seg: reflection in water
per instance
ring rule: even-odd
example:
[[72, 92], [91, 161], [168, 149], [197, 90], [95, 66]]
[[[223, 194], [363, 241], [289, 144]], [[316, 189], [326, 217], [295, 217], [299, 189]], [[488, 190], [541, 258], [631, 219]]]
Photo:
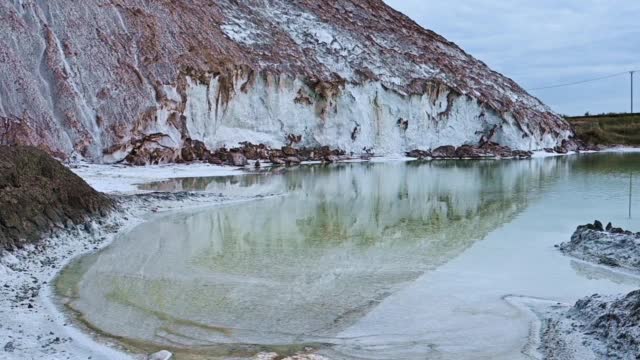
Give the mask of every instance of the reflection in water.
[[622, 269], [613, 269], [603, 266], [586, 262], [581, 260], [572, 260], [571, 265], [577, 273], [588, 279], [596, 279], [594, 280], [606, 279], [615, 283], [622, 284], [627, 284], [636, 287], [640, 286], [640, 280], [637, 275]]
[[64, 271], [58, 281], [59, 291], [88, 324], [111, 336], [126, 338], [128, 342], [216, 355], [245, 355], [263, 349], [295, 349], [306, 344], [345, 344], [349, 339], [340, 339], [335, 336], [361, 318], [385, 298], [401, 289], [427, 271], [444, 264], [495, 229], [508, 222], [554, 183], [556, 177], [574, 167], [574, 160], [559, 158], [533, 161], [349, 164], [327, 167], [304, 167], [278, 175], [266, 173], [226, 178], [177, 180], [153, 185], [147, 189], [194, 190], [247, 193], [268, 190], [287, 194], [280, 197], [162, 217], [135, 229], [106, 250], [83, 259]]

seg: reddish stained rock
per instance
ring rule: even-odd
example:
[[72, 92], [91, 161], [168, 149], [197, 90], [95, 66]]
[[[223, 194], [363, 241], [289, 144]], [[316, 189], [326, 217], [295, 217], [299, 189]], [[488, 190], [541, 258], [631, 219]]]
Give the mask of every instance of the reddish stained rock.
[[206, 146], [203, 142], [197, 140], [187, 139], [184, 142], [183, 147], [181, 151], [181, 156], [182, 160], [186, 162], [199, 161], [205, 161], [210, 157], [210, 153]]
[[435, 149], [431, 152], [433, 158], [454, 158], [456, 155], [456, 147], [448, 145], [449, 146], [442, 146]]
[[450, 146], [442, 146], [432, 151], [414, 150], [407, 153], [407, 156], [421, 159], [430, 157], [436, 159], [481, 159], [504, 158], [529, 159], [534, 154], [531, 151], [513, 150], [509, 147], [489, 142], [479, 146], [463, 145], [457, 148]]
[[339, 161], [339, 157], [334, 155], [329, 155], [324, 158], [325, 161], [331, 163], [335, 163]]
[[561, 146], [559, 146], [554, 148], [554, 152], [561, 154], [567, 154], [568, 152], [569, 151], [565, 148]]
[[224, 163], [220, 158], [212, 156], [206, 161], [210, 164], [215, 165], [223, 165]]
[[290, 156], [285, 159], [285, 163], [288, 165], [297, 165], [301, 163], [302, 162], [299, 158], [294, 156]]
[[281, 158], [277, 157], [272, 157], [271, 159], [270, 157], [270, 162], [275, 165], [285, 165], [286, 163], [286, 161]]
[[238, 166], [242, 167], [248, 165], [248, 161], [247, 159], [242, 153], [238, 152], [233, 152], [231, 153], [230, 154], [230, 164], [234, 166]]
[[416, 149], [409, 152], [406, 155], [409, 157], [421, 159], [431, 157], [431, 153], [430, 151], [420, 150]]
[[289, 147], [283, 147], [282, 150], [283, 153], [288, 156], [295, 156], [299, 153], [298, 152], [297, 150], [293, 148], [288, 146]]

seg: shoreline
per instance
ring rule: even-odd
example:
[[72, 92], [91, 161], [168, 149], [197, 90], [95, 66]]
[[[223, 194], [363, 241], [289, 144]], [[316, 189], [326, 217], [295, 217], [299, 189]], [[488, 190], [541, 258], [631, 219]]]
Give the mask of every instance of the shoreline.
[[[116, 194], [125, 195], [148, 193], [148, 191], [139, 190], [138, 186], [147, 183], [164, 181], [174, 179], [202, 177], [219, 177], [243, 175], [255, 173], [252, 160], [247, 167], [239, 167], [220, 165], [212, 165], [207, 163], [173, 164], [138, 166], [115, 164], [93, 164], [81, 162], [66, 164], [69, 169], [82, 178], [96, 190], [112, 195]], [[336, 163], [375, 163], [425, 161], [455, 161], [472, 159], [421, 159], [404, 155], [390, 156], [375, 156], [368, 160], [356, 158], [348, 160], [342, 160]], [[640, 148], [626, 147], [612, 147], [597, 151], [569, 152], [565, 154], [557, 153], [549, 153], [543, 150], [534, 151], [531, 159], [589, 154], [604, 153], [627, 153], [640, 152]], [[471, 161], [495, 161], [514, 160], [511, 158], [498, 159], [490, 158], [488, 159], [475, 159]], [[268, 163], [261, 163], [263, 169], [281, 167], [276, 164]], [[321, 161], [304, 161], [299, 165], [321, 165]], [[525, 161], [530, 159], [521, 159], [517, 161]]]
[[[72, 358], [113, 359], [145, 359], [146, 355], [126, 353], [115, 343], [86, 332], [73, 323], [56, 302], [53, 287], [59, 272], [74, 260], [107, 247], [123, 233], [149, 220], [153, 216], [178, 211], [192, 210], [264, 198], [265, 195], [246, 197], [225, 196], [221, 194], [181, 193], [152, 193], [135, 190], [137, 184], [176, 178], [243, 175], [252, 173], [232, 168], [200, 164], [181, 165], [163, 165], [152, 167], [129, 167], [105, 165], [79, 165], [84, 167], [72, 169], [93, 187], [107, 192], [119, 202], [119, 208], [105, 219], [92, 221], [88, 227], [82, 224], [43, 238], [42, 242], [12, 253], [0, 254], [0, 313], [12, 313], [0, 327], [0, 338], [6, 339], [0, 346], [13, 351], [7, 353], [8, 359], [29, 357], [42, 358], [55, 358], [69, 354]], [[416, 159], [405, 157], [391, 158], [373, 158], [371, 162], [412, 161]], [[615, 148], [601, 152], [639, 152], [639, 148]], [[544, 154], [534, 154], [534, 158], [571, 155], [567, 154]], [[116, 168], [125, 169], [122, 173], [113, 172]], [[105, 171], [109, 173], [106, 179], [101, 179]], [[367, 162], [364, 160], [354, 160], [348, 162]], [[537, 341], [542, 344], [541, 333]], [[530, 347], [530, 351], [538, 351]]]
[[147, 359], [147, 355], [127, 353], [118, 343], [83, 330], [73, 322], [56, 301], [54, 288], [56, 279], [61, 270], [80, 257], [102, 250], [114, 242], [118, 237], [153, 217], [177, 211], [193, 210], [261, 199], [269, 196], [255, 196], [246, 198], [228, 197], [217, 194], [178, 193], [170, 194], [153, 193], [145, 195], [134, 195], [119, 198], [119, 208], [106, 219], [92, 221], [90, 226], [79, 225], [46, 238], [37, 246], [30, 245], [21, 250], [0, 256], [0, 314], [8, 313], [0, 327], [0, 338], [5, 340], [0, 346], [9, 359], [38, 358], [58, 358], [66, 355], [72, 358], [84, 358], [112, 360]]
[[[637, 324], [637, 308], [640, 303], [640, 291], [634, 291], [628, 294], [604, 295], [596, 294], [582, 298], [575, 303], [560, 309], [548, 309], [539, 316], [543, 326], [540, 331], [541, 343], [540, 350], [547, 358], [561, 360], [614, 358], [633, 359], [640, 355], [640, 351], [637, 347], [637, 343], [640, 338], [640, 328]], [[558, 251], [574, 261], [621, 276], [640, 279], [637, 245], [640, 234], [614, 227], [610, 222], [605, 229], [602, 223], [597, 220], [592, 224], [578, 226], [570, 241], [555, 245]]]

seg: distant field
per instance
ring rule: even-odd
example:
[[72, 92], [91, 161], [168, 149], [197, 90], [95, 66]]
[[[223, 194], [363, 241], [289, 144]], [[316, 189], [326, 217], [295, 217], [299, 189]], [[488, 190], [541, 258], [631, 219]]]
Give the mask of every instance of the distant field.
[[636, 145], [640, 146], [640, 114], [614, 114], [598, 115], [579, 117], [567, 117], [567, 119], [574, 127], [578, 137], [587, 143], [599, 145]]

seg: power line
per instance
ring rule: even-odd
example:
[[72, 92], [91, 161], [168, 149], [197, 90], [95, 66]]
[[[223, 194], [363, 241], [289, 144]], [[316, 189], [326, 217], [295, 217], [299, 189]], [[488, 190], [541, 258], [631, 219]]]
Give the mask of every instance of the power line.
[[635, 70], [631, 71], [626, 71], [605, 76], [601, 77], [584, 80], [575, 82], [559, 84], [548, 86], [536, 88], [527, 89], [527, 91], [532, 91], [548, 89], [564, 87], [577, 85], [592, 82], [598, 81], [615, 77], [628, 74], [631, 72], [640, 72], [640, 70]]

